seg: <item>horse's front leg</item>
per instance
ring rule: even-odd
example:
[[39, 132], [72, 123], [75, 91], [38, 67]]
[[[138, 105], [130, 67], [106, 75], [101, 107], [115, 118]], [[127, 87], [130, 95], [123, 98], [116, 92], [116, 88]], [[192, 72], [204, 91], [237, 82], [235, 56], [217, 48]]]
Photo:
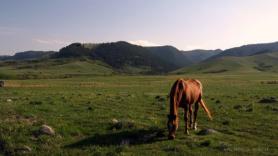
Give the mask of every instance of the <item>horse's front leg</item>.
[[185, 108], [184, 109], [184, 114], [185, 128], [185, 132], [188, 136], [189, 135], [188, 126], [188, 113], [189, 105], [186, 104]]

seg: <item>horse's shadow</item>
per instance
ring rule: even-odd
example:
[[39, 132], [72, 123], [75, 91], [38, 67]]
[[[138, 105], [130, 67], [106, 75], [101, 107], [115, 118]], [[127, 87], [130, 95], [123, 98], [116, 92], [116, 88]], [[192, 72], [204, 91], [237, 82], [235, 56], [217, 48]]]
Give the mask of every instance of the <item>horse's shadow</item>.
[[81, 140], [71, 144], [64, 146], [67, 148], [76, 148], [88, 146], [93, 145], [103, 146], [120, 145], [134, 145], [150, 143], [166, 140], [165, 134], [165, 130], [163, 129], [156, 128], [152, 128], [150, 129], [136, 129], [118, 132], [114, 132], [107, 134], [96, 134], [90, 137]]

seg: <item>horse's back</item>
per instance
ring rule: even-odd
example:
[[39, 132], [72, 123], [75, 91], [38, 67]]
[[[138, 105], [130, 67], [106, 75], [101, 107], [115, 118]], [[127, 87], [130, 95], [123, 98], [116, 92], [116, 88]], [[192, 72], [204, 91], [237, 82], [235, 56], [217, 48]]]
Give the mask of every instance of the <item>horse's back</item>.
[[196, 102], [201, 98], [202, 94], [202, 85], [200, 81], [195, 79], [189, 79], [184, 81], [185, 86], [186, 86], [184, 91], [186, 98], [187, 103], [191, 104]]

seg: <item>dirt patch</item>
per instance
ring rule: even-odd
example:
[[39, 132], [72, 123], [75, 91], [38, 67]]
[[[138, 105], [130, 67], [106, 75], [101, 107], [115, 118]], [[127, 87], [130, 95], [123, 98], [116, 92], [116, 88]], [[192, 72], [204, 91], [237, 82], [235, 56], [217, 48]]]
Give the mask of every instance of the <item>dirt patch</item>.
[[213, 73], [223, 73], [229, 71], [225, 69], [221, 69], [219, 70], [213, 70], [204, 72], [202, 72], [206, 74]]
[[253, 105], [251, 104], [247, 105], [235, 105], [233, 108], [239, 111], [252, 112], [253, 112]]
[[155, 128], [151, 128], [149, 129], [136, 129], [118, 132], [114, 132], [109, 134], [96, 134], [93, 136], [79, 141], [66, 146], [64, 147], [69, 148], [78, 148], [86, 146], [90, 146], [94, 145], [103, 146], [119, 145], [121, 146], [123, 145], [128, 146], [141, 144], [150, 143], [163, 140], [166, 140], [165, 133], [164, 129]]
[[210, 146], [211, 142], [210, 140], [207, 140], [202, 142], [201, 141], [200, 146], [206, 147]]
[[5, 119], [4, 122], [11, 123], [17, 123], [15, 122], [23, 123], [27, 125], [32, 125], [38, 122], [36, 118], [35, 117], [27, 116], [16, 115], [12, 115], [11, 117]]
[[46, 84], [28, 84], [14, 83], [8, 83], [4, 85], [6, 86], [4, 87], [11, 88], [47, 88], [50, 86]]
[[157, 101], [162, 102], [166, 100], [164, 97], [158, 95], [156, 96], [155, 97], [155, 98]]
[[206, 135], [218, 133], [219, 132], [213, 129], [209, 128], [208, 129], [204, 129], [199, 131], [197, 134], [200, 135]]
[[278, 84], [278, 80], [273, 80], [271, 81], [261, 81], [261, 84]]

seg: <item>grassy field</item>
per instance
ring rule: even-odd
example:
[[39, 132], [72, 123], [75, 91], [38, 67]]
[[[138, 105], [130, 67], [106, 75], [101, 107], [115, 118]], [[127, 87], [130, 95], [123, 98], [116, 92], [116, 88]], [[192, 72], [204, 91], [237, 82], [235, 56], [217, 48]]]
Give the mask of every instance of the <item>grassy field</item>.
[[[61, 79], [6, 80], [6, 88], [0, 88], [0, 150], [3, 155], [25, 154], [32, 155], [261, 155], [278, 155], [278, 102], [273, 100], [271, 104], [268, 100], [260, 102], [263, 98], [268, 99], [278, 99], [278, 74], [258, 74], [240, 75], [207, 74], [191, 75], [149, 76], [91, 76]], [[204, 111], [200, 108], [198, 119], [198, 131], [191, 130], [189, 137], [183, 133], [184, 125], [182, 118], [183, 113], [180, 109], [180, 125], [175, 141], [167, 140], [167, 133], [166, 126], [169, 103], [167, 97], [169, 91], [172, 84], [178, 77], [198, 78], [204, 85], [204, 99], [213, 114], [214, 119], [209, 122]], [[38, 135], [39, 127], [44, 124], [51, 126], [56, 132], [54, 136], [44, 135]], [[198, 135], [199, 130], [211, 128], [218, 132], [207, 135]], [[25, 146], [31, 147], [31, 151], [24, 150]]]
[[0, 62], [0, 78], [3, 79], [48, 79], [67, 78], [79, 76], [105, 76], [113, 74], [114, 72], [111, 67], [105, 64], [100, 61], [90, 60], [86, 58], [80, 58], [78, 59], [62, 59], [64, 60], [58, 59], [40, 60], [18, 61], [12, 61]]

